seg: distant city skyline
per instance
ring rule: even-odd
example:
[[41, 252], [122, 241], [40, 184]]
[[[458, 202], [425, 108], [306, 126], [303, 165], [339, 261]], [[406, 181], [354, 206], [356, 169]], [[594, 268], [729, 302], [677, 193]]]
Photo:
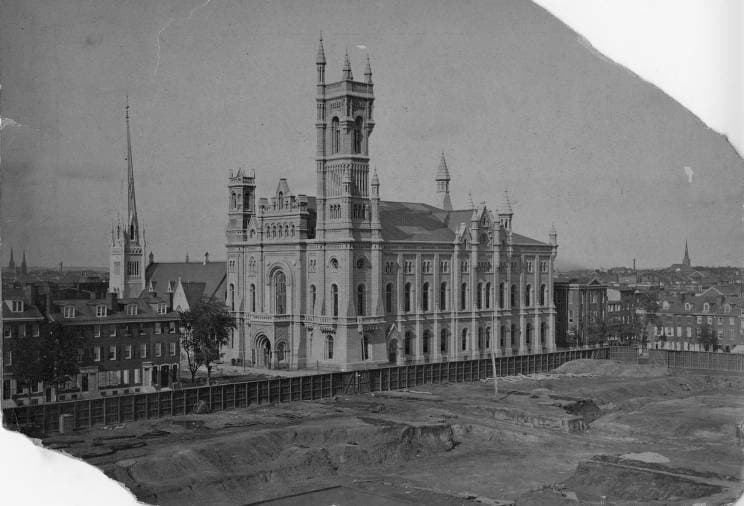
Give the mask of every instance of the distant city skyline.
[[[329, 77], [339, 75], [344, 51], [349, 50], [354, 72], [361, 73], [368, 53], [375, 71], [377, 125], [371, 147], [372, 164], [380, 174], [382, 199], [435, 201], [434, 176], [441, 150], [451, 166], [453, 206], [465, 209], [470, 199], [497, 207], [502, 190], [508, 187], [514, 198], [515, 230], [545, 241], [544, 218], [549, 215], [558, 230], [558, 268], [633, 265], [659, 267], [680, 262], [685, 240], [689, 242], [693, 265], [741, 265], [741, 159], [727, 142], [664, 93], [595, 53], [582, 39], [541, 8], [528, 2], [471, 2], [465, 10], [453, 3], [391, 3], [387, 9], [333, 2], [237, 5], [218, 1], [133, 4], [113, 2], [53, 5], [3, 2], [0, 24], [2, 95], [0, 112], [22, 126], [3, 129], [3, 265], [7, 265], [10, 248], [27, 250], [30, 265], [106, 265], [111, 225], [124, 198], [124, 100], [130, 95], [135, 177], [142, 225], [155, 259], [199, 259], [208, 250], [213, 259], [225, 259], [226, 173], [240, 166], [256, 170], [260, 195], [272, 192], [279, 177], [286, 177], [293, 192], [314, 195], [313, 61], [318, 31], [325, 32]], [[419, 26], [407, 23], [415, 12]]]

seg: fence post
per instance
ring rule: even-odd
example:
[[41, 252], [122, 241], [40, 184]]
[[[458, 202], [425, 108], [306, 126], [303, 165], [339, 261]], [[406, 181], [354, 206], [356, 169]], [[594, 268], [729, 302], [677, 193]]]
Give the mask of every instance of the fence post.
[[117, 397], [117, 423], [120, 424], [121, 424], [121, 396]]

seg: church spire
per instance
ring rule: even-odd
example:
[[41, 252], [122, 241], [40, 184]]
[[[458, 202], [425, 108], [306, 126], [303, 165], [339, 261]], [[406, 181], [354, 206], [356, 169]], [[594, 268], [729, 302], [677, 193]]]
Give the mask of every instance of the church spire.
[[683, 266], [689, 267], [691, 266], [691, 262], [688, 250], [688, 244], [686, 239], [685, 243], [685, 247], [684, 256], [682, 262]]
[[139, 244], [139, 227], [137, 215], [135, 192], [132, 154], [129, 113], [128, 95], [127, 97], [125, 114], [126, 124], [127, 148], [127, 170], [128, 186], [127, 209], [127, 239], [135, 244]]
[[23, 274], [27, 274], [27, 269], [26, 256], [25, 249], [24, 249], [22, 254], [21, 273]]
[[439, 204], [441, 208], [448, 211], [452, 211], [452, 206], [449, 191], [450, 176], [447, 165], [444, 152], [442, 152], [436, 176], [437, 193], [440, 199]]
[[14, 259], [14, 253], [12, 247], [11, 249], [10, 260], [8, 265], [8, 269], [12, 271], [14, 271], [16, 267]]
[[318, 81], [317, 84], [321, 85], [325, 84], [325, 72], [326, 60], [324, 50], [322, 32], [321, 32], [320, 36], [318, 49], [316, 59], [317, 77]]
[[348, 49], [345, 54], [345, 58], [343, 67], [342, 72], [342, 80], [353, 80], [353, 76], [348, 52]]

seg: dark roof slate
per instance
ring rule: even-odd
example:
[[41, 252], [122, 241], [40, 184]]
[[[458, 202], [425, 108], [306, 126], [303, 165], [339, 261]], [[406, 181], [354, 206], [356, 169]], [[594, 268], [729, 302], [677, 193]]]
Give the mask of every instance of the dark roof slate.
[[204, 283], [203, 296], [212, 297], [224, 302], [225, 297], [226, 261], [211, 261], [205, 264], [201, 262], [153, 262], [146, 268], [146, 284], [151, 282], [156, 293], [161, 294], [167, 293], [169, 282], [174, 290], [180, 277], [183, 284], [190, 283]]

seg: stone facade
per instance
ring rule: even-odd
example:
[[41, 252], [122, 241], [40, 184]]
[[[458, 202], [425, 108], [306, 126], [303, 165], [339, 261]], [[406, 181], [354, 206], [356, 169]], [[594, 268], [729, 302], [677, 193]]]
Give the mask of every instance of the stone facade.
[[499, 211], [494, 212], [484, 204], [463, 210], [452, 210], [449, 195], [449, 174], [443, 154], [434, 182], [438, 191], [438, 206], [421, 203], [388, 202], [380, 200], [380, 182], [376, 173], [369, 178], [369, 140], [374, 127], [372, 71], [368, 60], [362, 81], [354, 81], [347, 54], [340, 82], [325, 84], [325, 55], [321, 39], [317, 59], [316, 172], [317, 196], [293, 195], [285, 178], [280, 180], [272, 197], [257, 199], [255, 174], [240, 169], [229, 174], [228, 188], [227, 263], [227, 303], [238, 320], [239, 347], [226, 350], [225, 359], [244, 360], [254, 366], [341, 370], [387, 364], [477, 358], [493, 352], [500, 354], [525, 353], [554, 349], [553, 267], [557, 249], [556, 233], [552, 230], [548, 244], [512, 232], [513, 215], [507, 194]]

